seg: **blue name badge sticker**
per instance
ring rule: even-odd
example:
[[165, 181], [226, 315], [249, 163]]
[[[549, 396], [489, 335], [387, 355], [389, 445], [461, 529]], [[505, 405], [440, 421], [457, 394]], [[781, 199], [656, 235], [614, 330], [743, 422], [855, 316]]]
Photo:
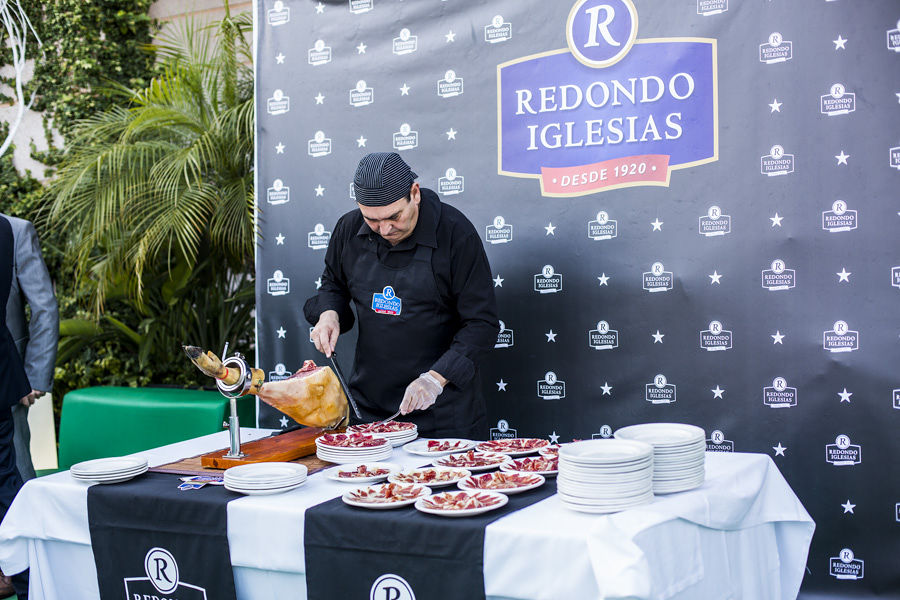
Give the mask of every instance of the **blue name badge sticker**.
[[402, 299], [396, 296], [392, 286], [385, 286], [382, 293], [373, 293], [372, 310], [379, 314], [398, 315], [401, 313], [402, 305]]

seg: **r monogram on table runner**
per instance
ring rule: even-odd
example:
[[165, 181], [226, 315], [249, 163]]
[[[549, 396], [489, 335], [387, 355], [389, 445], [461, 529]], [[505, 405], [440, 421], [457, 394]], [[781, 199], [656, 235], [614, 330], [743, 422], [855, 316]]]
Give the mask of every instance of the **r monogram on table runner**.
[[91, 541], [97, 572], [101, 600], [123, 600], [142, 600], [149, 598], [188, 600], [236, 600], [227, 535], [227, 502], [241, 496], [218, 486], [208, 485], [198, 490], [179, 491], [179, 477], [170, 474], [148, 473], [132, 481], [113, 485], [92, 485], [88, 491], [88, 513]]

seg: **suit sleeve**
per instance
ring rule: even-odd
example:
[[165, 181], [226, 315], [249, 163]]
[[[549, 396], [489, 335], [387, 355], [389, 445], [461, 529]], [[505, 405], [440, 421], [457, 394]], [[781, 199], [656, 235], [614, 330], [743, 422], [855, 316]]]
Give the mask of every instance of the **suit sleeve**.
[[43, 260], [37, 234], [33, 225], [29, 221], [17, 240], [17, 270], [16, 275], [22, 295], [31, 309], [31, 317], [29, 323], [29, 337], [25, 353], [25, 370], [33, 389], [49, 392], [52, 388], [59, 332], [59, 319], [58, 308], [49, 273]]

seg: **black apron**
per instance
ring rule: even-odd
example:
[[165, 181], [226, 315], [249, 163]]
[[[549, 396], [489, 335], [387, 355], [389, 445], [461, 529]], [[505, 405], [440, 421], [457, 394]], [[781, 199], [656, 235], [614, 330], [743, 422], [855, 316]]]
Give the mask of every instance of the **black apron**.
[[[432, 247], [417, 245], [413, 260], [403, 268], [388, 268], [379, 261], [375, 245], [380, 242], [369, 237], [365, 242], [369, 251], [362, 252], [353, 265], [345, 265], [350, 293], [357, 309], [358, 337], [353, 374], [349, 385], [362, 413], [362, 423], [387, 418], [398, 410], [407, 386], [422, 373], [426, 372], [449, 347], [460, 325], [449, 299], [445, 299], [439, 292], [432, 268]], [[486, 432], [486, 417], [477, 374], [463, 389], [449, 382], [430, 409], [412, 412], [401, 420], [415, 422], [423, 437], [445, 437], [482, 438]]]

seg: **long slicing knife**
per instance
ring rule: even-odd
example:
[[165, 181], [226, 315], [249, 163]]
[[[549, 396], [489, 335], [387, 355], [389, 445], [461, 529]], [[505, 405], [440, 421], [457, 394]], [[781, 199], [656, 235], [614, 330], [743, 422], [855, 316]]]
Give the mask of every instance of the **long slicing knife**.
[[336, 353], [333, 352], [330, 358], [332, 366], [338, 378], [344, 392], [348, 399], [355, 414], [358, 419], [361, 419], [361, 415], [358, 409], [358, 407], [346, 383], [341, 370], [336, 359]]

